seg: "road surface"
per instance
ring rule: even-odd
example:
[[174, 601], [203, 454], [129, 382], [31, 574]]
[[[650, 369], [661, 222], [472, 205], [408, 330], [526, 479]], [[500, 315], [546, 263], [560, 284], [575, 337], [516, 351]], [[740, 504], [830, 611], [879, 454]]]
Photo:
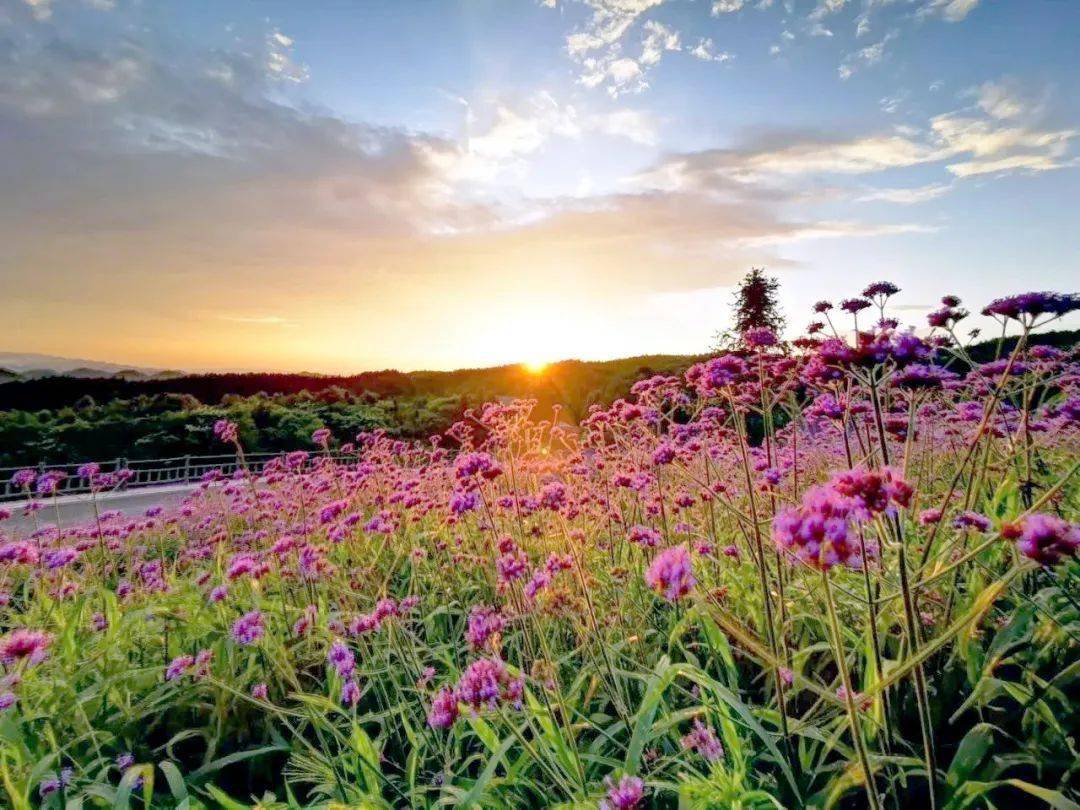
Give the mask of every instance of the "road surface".
[[[197, 482], [174, 485], [154, 486], [107, 494], [99, 494], [97, 498], [100, 511], [119, 510], [128, 515], [141, 516], [149, 507], [157, 505], [168, 507], [175, 506], [189, 493], [197, 487]], [[63, 496], [57, 499], [60, 523], [65, 527], [92, 521], [94, 517], [93, 504], [88, 494]], [[32, 517], [23, 515], [23, 501], [10, 501], [0, 504], [0, 508], [10, 509], [12, 517], [0, 523], [0, 532], [10, 537], [18, 537], [30, 532], [34, 526]], [[51, 500], [45, 500], [43, 509], [36, 513], [39, 526], [56, 525], [57, 513]]]

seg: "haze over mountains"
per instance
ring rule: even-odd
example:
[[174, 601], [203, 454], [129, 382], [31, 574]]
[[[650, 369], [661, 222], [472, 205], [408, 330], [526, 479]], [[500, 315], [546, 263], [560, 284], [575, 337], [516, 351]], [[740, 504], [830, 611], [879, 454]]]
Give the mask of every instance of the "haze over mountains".
[[26, 352], [0, 352], [0, 382], [8, 382], [16, 380], [31, 380], [54, 376], [62, 376], [78, 378], [114, 378], [134, 380], [170, 379], [184, 374], [179, 371], [133, 366], [101, 361]]

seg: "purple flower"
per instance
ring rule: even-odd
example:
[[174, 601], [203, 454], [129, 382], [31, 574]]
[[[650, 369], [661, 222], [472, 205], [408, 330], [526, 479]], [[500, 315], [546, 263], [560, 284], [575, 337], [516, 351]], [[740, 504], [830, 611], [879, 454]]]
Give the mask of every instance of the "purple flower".
[[702, 723], [700, 719], [695, 719], [692, 731], [681, 738], [683, 748], [694, 751], [710, 762], [720, 761], [724, 755], [724, 748], [713, 730]]
[[491, 480], [502, 473], [501, 468], [492, 456], [485, 452], [462, 453], [456, 460], [454, 467], [455, 476], [462, 480], [478, 476]]
[[778, 338], [775, 332], [771, 329], [767, 327], [758, 327], [749, 329], [743, 333], [743, 340], [748, 346], [756, 348], [762, 348], [774, 346], [778, 344]]
[[259, 683], [252, 686], [251, 691], [251, 696], [257, 700], [268, 701], [268, 685], [265, 683]]
[[14, 693], [10, 692], [2, 692], [0, 695], [0, 711], [4, 711], [12, 706], [16, 703], [17, 699]]
[[18, 470], [12, 477], [11, 482], [14, 487], [21, 489], [28, 489], [33, 485], [37, 478], [37, 471], [30, 468]]
[[60, 471], [53, 470], [45, 473], [37, 478], [35, 489], [38, 495], [55, 495], [60, 482], [66, 478], [66, 474]]
[[331, 436], [331, 431], [326, 428], [319, 428], [312, 433], [311, 439], [313, 443], [324, 447], [328, 446], [329, 440]]
[[501, 555], [496, 562], [496, 566], [500, 581], [506, 583], [516, 581], [524, 576], [528, 568], [528, 559], [524, 553], [516, 548]]
[[652, 458], [653, 464], [659, 466], [669, 464], [675, 460], [677, 453], [675, 447], [666, 441], [660, 444], [653, 453]]
[[1049, 292], [1030, 292], [997, 299], [983, 309], [983, 314], [989, 316], [997, 316], [1005, 319], [1032, 320], [1043, 314], [1058, 316], [1080, 309], [1080, 295]]
[[118, 755], [115, 760], [116, 766], [122, 773], [135, 764], [135, 758], [133, 754], [129, 752], [125, 752]]
[[42, 631], [20, 628], [12, 631], [0, 641], [0, 661], [6, 665], [11, 665], [25, 659], [31, 666], [37, 664], [44, 660], [47, 655], [48, 648], [52, 642], [52, 636]]
[[[1017, 547], [1021, 554], [1043, 565], [1050, 566], [1059, 564], [1069, 558], [1076, 556], [1080, 547], [1080, 527], [1055, 516], [1041, 513], [1027, 515], [1020, 523]], [[1015, 534], [1015, 531], [1003, 534]]]
[[165, 677], [166, 681], [174, 680], [178, 678], [191, 668], [195, 661], [193, 657], [189, 655], [181, 655], [173, 659], [166, 668]]
[[451, 727], [457, 719], [459, 713], [458, 700], [455, 691], [450, 688], [444, 688], [438, 692], [433, 700], [432, 705], [427, 717], [427, 722], [432, 728], [443, 729]]
[[512, 678], [501, 660], [494, 658], [481, 658], [471, 663], [462, 674], [455, 689], [455, 693], [460, 701], [467, 704], [476, 712], [484, 708], [495, 708], [501, 704], [509, 704], [519, 709], [523, 697], [524, 683], [521, 678]]
[[474, 650], [481, 650], [485, 648], [492, 637], [502, 632], [505, 624], [505, 620], [497, 609], [484, 605], [474, 605], [470, 612], [465, 635], [468, 642]]
[[341, 702], [343, 705], [353, 707], [359, 702], [361, 695], [359, 686], [355, 679], [351, 678], [344, 683], [341, 693]]
[[65, 567], [75, 560], [79, 556], [79, 552], [75, 548], [67, 547], [50, 550], [45, 553], [43, 559], [46, 567], [50, 570], [57, 570]]
[[689, 593], [697, 582], [692, 571], [691, 557], [685, 545], [666, 549], [656, 557], [646, 572], [645, 579], [649, 587], [670, 601], [676, 601]]
[[236, 424], [226, 419], [218, 419], [213, 426], [213, 432], [216, 438], [225, 443], [236, 443], [238, 440], [238, 430]]
[[344, 678], [348, 678], [352, 676], [355, 670], [355, 658], [353, 652], [343, 643], [339, 641], [335, 641], [331, 646], [328, 655], [328, 661], [340, 677]]
[[871, 302], [861, 298], [854, 298], [850, 299], [846, 299], [841, 302], [841, 309], [851, 314], [856, 314], [861, 311], [872, 306]]
[[47, 777], [42, 779], [39, 785], [39, 796], [44, 799], [46, 797], [58, 791], [61, 786], [61, 780], [56, 777]]
[[628, 538], [629, 542], [639, 545], [645, 548], [654, 548], [658, 546], [661, 540], [661, 536], [659, 532], [649, 527], [641, 525], [636, 525], [630, 528]]
[[476, 492], [471, 491], [469, 492], [456, 491], [452, 493], [449, 504], [451, 512], [456, 515], [461, 515], [469, 511], [477, 509], [480, 503], [480, 499]]
[[257, 642], [264, 634], [264, 622], [262, 613], [258, 610], [252, 610], [234, 622], [231, 629], [231, 635], [234, 641], [241, 645], [251, 645]]
[[79, 466], [76, 473], [78, 477], [85, 479], [91, 479], [98, 475], [100, 471], [100, 465], [94, 462], [88, 462]]
[[972, 511], [966, 511], [955, 517], [953, 523], [954, 527], [961, 529], [967, 528], [971, 528], [981, 532], [989, 531], [992, 525], [990, 519], [979, 513]]
[[873, 299], [879, 297], [883, 299], [890, 297], [900, 291], [896, 285], [886, 281], [880, 281], [871, 284], [863, 290], [862, 295], [864, 298]]
[[637, 777], [625, 775], [616, 784], [609, 776], [605, 780], [605, 785], [608, 789], [606, 798], [600, 802], [600, 810], [632, 810], [640, 804], [644, 797], [644, 781]]

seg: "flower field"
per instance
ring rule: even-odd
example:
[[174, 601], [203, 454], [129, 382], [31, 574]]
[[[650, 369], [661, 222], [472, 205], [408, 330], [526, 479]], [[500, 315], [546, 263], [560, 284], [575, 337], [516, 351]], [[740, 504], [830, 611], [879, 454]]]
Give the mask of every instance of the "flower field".
[[[571, 426], [523, 401], [490, 404], [427, 443], [410, 444], [373, 432], [342, 445], [325, 430], [313, 437], [328, 454], [291, 453], [256, 475], [211, 475], [177, 508], [127, 516], [101, 508], [86, 526], [49, 521], [56, 475], [29, 469], [16, 477], [27, 498], [0, 513], [27, 513], [33, 530], [0, 529], [0, 804], [10, 807], [669, 807], [1076, 808], [1080, 671], [1080, 363], [1076, 354], [1031, 343], [1034, 332], [1080, 306], [1077, 296], [1036, 292], [993, 301], [983, 312], [1020, 337], [989, 364], [970, 361], [960, 337], [961, 302], [948, 296], [918, 334], [892, 320], [884, 281], [837, 305], [819, 302], [808, 335], [787, 345], [765, 328], [744, 333], [739, 349], [694, 366], [685, 376], [643, 379], [627, 397]], [[81, 472], [101, 493], [122, 483], [88, 464]], [[215, 432], [243, 458], [234, 425], [222, 421]]]

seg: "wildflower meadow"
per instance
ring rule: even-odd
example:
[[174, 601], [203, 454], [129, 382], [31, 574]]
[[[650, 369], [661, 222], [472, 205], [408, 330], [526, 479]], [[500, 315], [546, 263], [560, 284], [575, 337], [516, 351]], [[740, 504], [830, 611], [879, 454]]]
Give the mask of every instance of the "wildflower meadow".
[[[0, 802], [10, 808], [542, 807], [851, 808], [1078, 807], [1080, 644], [1080, 364], [1077, 353], [1036, 344], [1031, 337], [1080, 305], [1076, 294], [1032, 293], [995, 300], [983, 310], [1014, 337], [990, 363], [966, 355], [962, 302], [948, 295], [919, 329], [901, 327], [888, 306], [896, 287], [883, 281], [840, 303], [818, 302], [806, 336], [787, 343], [766, 327], [745, 331], [737, 347], [695, 365], [683, 377], [653, 376], [575, 425], [522, 400], [490, 403], [426, 442], [406, 442], [377, 431], [344, 438], [322, 429], [312, 438], [325, 452], [295, 451], [250, 474], [235, 424], [222, 420], [215, 434], [241, 463], [235, 476], [213, 471], [177, 506], [124, 515], [101, 504], [85, 525], [65, 525], [51, 508], [60, 474], [28, 468], [13, 481], [25, 497], [0, 509]], [[124, 481], [89, 464], [79, 470], [97, 497]]]

